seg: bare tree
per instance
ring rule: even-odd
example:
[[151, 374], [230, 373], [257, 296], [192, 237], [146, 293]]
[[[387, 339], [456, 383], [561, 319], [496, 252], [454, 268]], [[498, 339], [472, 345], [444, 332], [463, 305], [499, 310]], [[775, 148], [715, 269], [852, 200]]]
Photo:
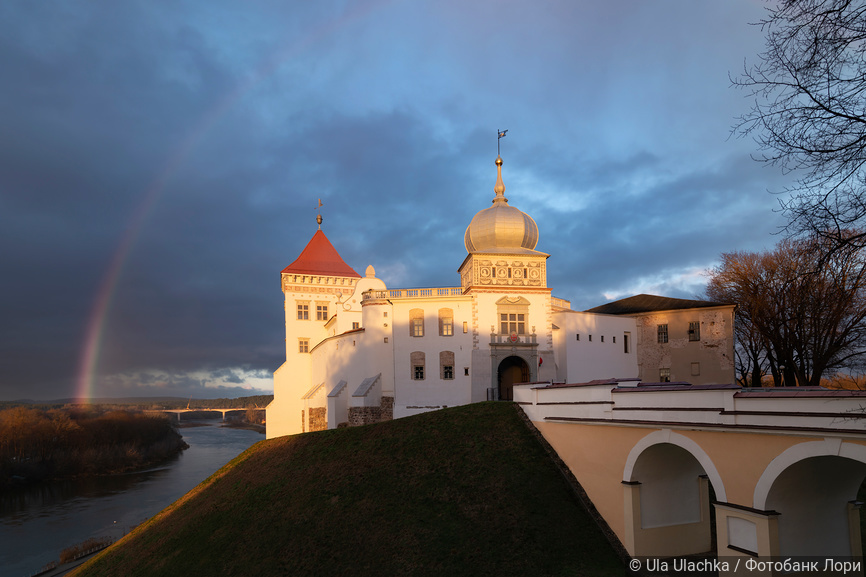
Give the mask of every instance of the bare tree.
[[[822, 236], [830, 242], [834, 251], [850, 245], [866, 246], [866, 233], [863, 226], [866, 219], [866, 61], [866, 9], [862, 0], [779, 0], [767, 8], [767, 17], [759, 23], [766, 34], [766, 50], [759, 55], [757, 64], [745, 67], [742, 76], [731, 80], [735, 85], [747, 90], [755, 98], [751, 111], [738, 119], [734, 132], [754, 136], [762, 152], [758, 159], [795, 173], [797, 181], [789, 190], [791, 199], [782, 201], [782, 208], [789, 218], [791, 233]], [[857, 227], [861, 232], [855, 235], [847, 233]]]
[[820, 385], [822, 376], [833, 374], [838, 370], [860, 367], [866, 354], [866, 263], [863, 250], [830, 251], [824, 239], [799, 240], [785, 239], [772, 252], [756, 253], [735, 252], [722, 255], [722, 264], [711, 271], [707, 294], [712, 300], [738, 303], [737, 317], [741, 323], [736, 333], [738, 340], [737, 369], [741, 383], [758, 384], [765, 374], [771, 374], [776, 385]]

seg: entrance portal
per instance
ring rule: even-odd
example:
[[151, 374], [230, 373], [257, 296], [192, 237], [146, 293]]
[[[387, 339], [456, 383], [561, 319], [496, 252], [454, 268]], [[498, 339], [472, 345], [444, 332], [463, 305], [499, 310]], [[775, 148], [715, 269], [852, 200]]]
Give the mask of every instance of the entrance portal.
[[499, 400], [513, 400], [513, 387], [515, 383], [525, 383], [530, 381], [530, 372], [529, 367], [525, 360], [516, 356], [509, 356], [500, 363], [498, 370], [498, 384]]

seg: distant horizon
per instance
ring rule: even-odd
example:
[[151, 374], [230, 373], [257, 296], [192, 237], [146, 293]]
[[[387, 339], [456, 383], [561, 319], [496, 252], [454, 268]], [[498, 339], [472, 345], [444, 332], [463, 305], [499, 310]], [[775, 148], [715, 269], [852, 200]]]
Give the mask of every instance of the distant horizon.
[[217, 396], [213, 397], [161, 396], [142, 396], [120, 397], [102, 397], [84, 400], [73, 398], [62, 398], [42, 400], [34, 399], [22, 399], [0, 400], [0, 404], [9, 403], [34, 404], [99, 404], [122, 401], [133, 402], [180, 401], [188, 402], [223, 399], [232, 400], [242, 399], [252, 397], [268, 396], [273, 397], [273, 392], [264, 392], [259, 394], [243, 395], [232, 397]]

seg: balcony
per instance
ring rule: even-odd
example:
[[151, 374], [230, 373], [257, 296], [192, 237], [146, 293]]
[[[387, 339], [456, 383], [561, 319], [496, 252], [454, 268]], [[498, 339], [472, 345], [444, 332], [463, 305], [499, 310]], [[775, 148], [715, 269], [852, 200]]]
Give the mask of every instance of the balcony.
[[379, 290], [372, 290], [364, 292], [362, 296], [362, 301], [374, 299], [391, 299], [414, 298], [430, 298], [453, 297], [463, 296], [463, 289], [460, 287], [445, 287], [443, 288], [426, 288]]
[[563, 299], [555, 297], [551, 297], [551, 306], [555, 308], [565, 309], [569, 310], [571, 309], [571, 305], [570, 301]]
[[536, 334], [491, 334], [491, 345], [505, 345], [516, 346], [520, 345], [527, 346], [537, 345], [537, 341]]

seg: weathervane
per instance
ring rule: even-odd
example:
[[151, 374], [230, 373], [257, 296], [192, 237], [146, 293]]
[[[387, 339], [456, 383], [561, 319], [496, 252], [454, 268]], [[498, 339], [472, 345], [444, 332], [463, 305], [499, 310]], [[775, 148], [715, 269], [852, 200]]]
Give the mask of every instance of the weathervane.
[[499, 157], [500, 153], [500, 146], [499, 141], [500, 139], [505, 137], [508, 131], [507, 129], [501, 131], [497, 130], [498, 137], [497, 140], [497, 154]]
[[318, 205], [316, 209], [318, 214], [317, 215], [316, 220], [319, 227], [319, 230], [321, 230], [321, 225], [323, 220], [321, 215], [320, 212], [320, 208], [324, 205], [319, 197], [318, 201]]

